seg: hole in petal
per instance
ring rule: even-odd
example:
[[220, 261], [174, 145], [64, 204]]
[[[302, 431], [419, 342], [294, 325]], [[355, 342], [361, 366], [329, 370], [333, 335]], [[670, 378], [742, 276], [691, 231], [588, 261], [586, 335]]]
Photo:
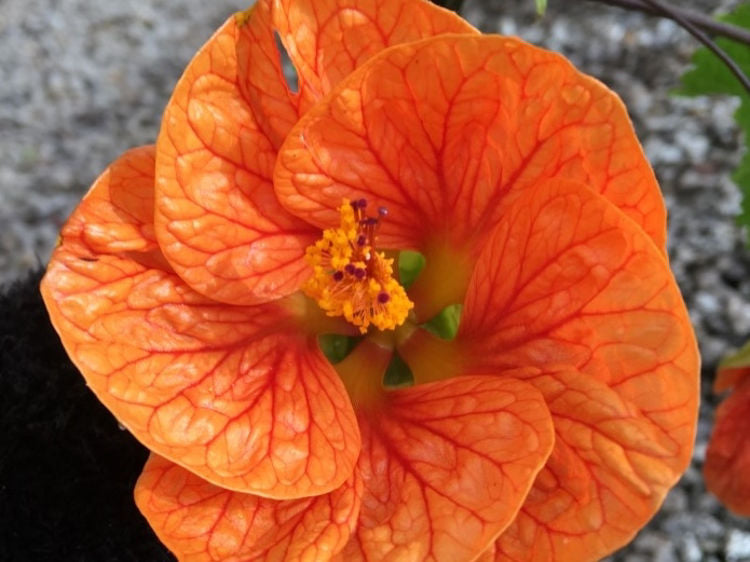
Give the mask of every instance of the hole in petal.
[[398, 263], [399, 279], [403, 287], [407, 289], [412, 285], [426, 265], [426, 259], [424, 255], [415, 251], [406, 250], [399, 252]]
[[299, 78], [295, 67], [284, 45], [278, 32], [274, 32], [274, 37], [278, 52], [282, 69], [289, 91], [293, 93], [298, 93], [299, 87]]
[[389, 389], [413, 386], [415, 380], [412, 371], [405, 361], [396, 353], [394, 353], [383, 377], [383, 386]]
[[352, 337], [336, 334], [323, 334], [318, 337], [318, 341], [320, 349], [331, 364], [337, 364], [347, 357], [354, 349], [361, 340], [361, 337]]
[[454, 304], [446, 307], [434, 317], [422, 325], [427, 331], [444, 340], [453, 340], [457, 333], [460, 324], [460, 320], [463, 304]]

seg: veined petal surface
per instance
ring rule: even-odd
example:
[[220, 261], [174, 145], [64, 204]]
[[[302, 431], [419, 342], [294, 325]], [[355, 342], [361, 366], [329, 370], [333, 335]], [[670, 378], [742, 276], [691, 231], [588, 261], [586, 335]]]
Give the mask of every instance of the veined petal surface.
[[219, 488], [166, 459], [152, 453], [135, 487], [135, 502], [160, 539], [183, 562], [275, 561], [293, 562], [329, 560], [344, 547], [356, 523], [360, 505], [361, 483], [354, 475], [340, 487], [327, 494], [294, 500], [274, 500]]
[[[285, 211], [276, 200], [271, 181], [277, 149], [298, 117], [343, 77], [377, 51], [398, 42], [414, 40], [445, 31], [474, 31], [458, 17], [425, 1], [384, 0], [376, 3], [360, 1], [301, 1], [259, 0], [250, 10], [231, 17], [202, 48], [188, 66], [166, 108], [157, 145], [155, 229], [163, 251], [173, 268], [193, 289], [216, 300], [236, 304], [255, 304], [290, 294], [299, 288], [310, 270], [301, 257], [317, 235], [316, 229]], [[274, 36], [277, 31], [298, 69], [301, 89], [296, 94], [286, 85]]]
[[719, 406], [716, 412], [714, 426], [706, 454], [706, 460], [704, 466], [704, 475], [707, 488], [714, 494], [731, 510], [741, 516], [750, 517], [750, 440], [750, 377], [745, 376], [737, 384], [732, 392]]
[[693, 443], [685, 443], [670, 435], [655, 421], [602, 382], [588, 375], [573, 371], [541, 373], [528, 379], [543, 395], [552, 415], [555, 431], [555, 445], [552, 454], [534, 484], [514, 522], [498, 539], [494, 556], [495, 562], [582, 562], [599, 560], [630, 540], [659, 507], [666, 493], [685, 468], [684, 453], [690, 451]]
[[300, 95], [307, 97], [306, 107], [328, 94], [334, 86], [374, 55], [390, 46], [411, 42], [446, 33], [478, 33], [473, 27], [453, 12], [439, 7], [426, 0], [381, 0], [377, 2], [365, 0], [273, 0], [274, 24], [298, 73], [300, 85]]
[[297, 329], [282, 301], [251, 307], [231, 306], [213, 301], [191, 290], [168, 266], [154, 246], [148, 220], [153, 211], [153, 150], [148, 148], [128, 152], [106, 170], [63, 229], [61, 243], [54, 253], [41, 287], [51, 319], [68, 353], [98, 397], [133, 434], [149, 448], [221, 486], [283, 499], [326, 492], [338, 487], [349, 477], [361, 446], [354, 413], [340, 380], [319, 350], [314, 339]]
[[[277, 202], [270, 179], [276, 155], [277, 136], [272, 130], [287, 128], [297, 120], [297, 103], [285, 85], [271, 25], [268, 1], [260, 1], [244, 16], [232, 16], [199, 51], [178, 83], [166, 108], [157, 145], [155, 228], [164, 254], [176, 271], [193, 289], [216, 300], [237, 304], [255, 304], [293, 293], [305, 279], [307, 267], [300, 256], [316, 236], [310, 226], [286, 213]], [[266, 95], [274, 100], [273, 112], [265, 120], [253, 110], [252, 99], [263, 100]]]
[[364, 446], [357, 467], [365, 485], [359, 522], [354, 536], [341, 555], [340, 560], [416, 561], [437, 560], [471, 560], [479, 555], [512, 520], [553, 445], [553, 431], [548, 411], [538, 391], [528, 384], [508, 378], [467, 376], [393, 391], [382, 408], [359, 414]]
[[280, 152], [274, 178], [275, 189], [283, 205], [293, 213], [321, 227], [330, 223], [342, 198], [365, 197], [390, 211], [379, 233], [383, 247], [426, 249], [433, 238], [446, 238], [455, 245], [476, 248], [499, 217], [499, 204], [508, 193], [533, 189], [549, 177], [578, 180], [610, 200], [645, 230], [663, 252], [665, 236], [665, 213], [660, 191], [620, 99], [601, 83], [576, 71], [566, 59], [513, 38], [464, 34], [434, 38], [393, 48], [375, 57], [343, 81], [325, 101], [312, 108], [292, 130]]
[[[456, 343], [469, 349], [469, 369], [478, 372], [512, 371], [512, 376], [533, 382], [532, 375], [523, 376], [524, 368], [574, 368], [582, 374], [537, 385], [549, 403], [558, 437], [547, 471], [543, 471], [512, 533], [517, 534], [499, 555], [515, 560], [595, 560], [625, 543], [657, 509], [667, 491], [689, 463], [697, 417], [699, 361], [694, 337], [683, 302], [662, 254], [638, 226], [604, 198], [579, 184], [559, 180], [549, 182], [503, 205], [501, 219], [482, 251], [469, 287]], [[609, 424], [608, 434], [599, 426]]]
[[543, 367], [558, 364], [572, 366], [603, 381], [646, 411], [665, 412], [664, 420], [685, 432], [686, 439], [693, 434], [697, 403], [698, 358], [696, 342], [682, 298], [664, 257], [640, 228], [606, 200], [580, 184], [555, 179], [509, 202], [500, 211], [503, 215], [480, 255], [470, 284], [456, 341], [472, 347], [477, 362], [492, 368]]

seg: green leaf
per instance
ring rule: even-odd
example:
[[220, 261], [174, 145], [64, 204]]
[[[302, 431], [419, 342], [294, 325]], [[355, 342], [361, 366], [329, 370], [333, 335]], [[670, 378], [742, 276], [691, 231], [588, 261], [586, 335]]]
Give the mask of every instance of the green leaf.
[[547, 0], [535, 0], [537, 14], [540, 16], [544, 16], [546, 11], [547, 5]]
[[410, 386], [414, 385], [414, 377], [410, 368], [402, 358], [395, 352], [384, 374], [383, 385], [388, 388], [396, 388]]
[[[693, 67], [681, 77], [681, 87], [677, 89], [675, 93], [686, 96], [692, 96], [718, 94], [747, 95], [741, 84], [721, 60], [712, 52], [705, 47], [698, 48], [692, 58]], [[741, 43], [728, 39], [720, 38], [715, 41], [739, 66], [746, 75], [750, 75], [750, 47]], [[750, 30], [750, 3], [745, 3], [732, 12], [719, 18], [721, 20]]]
[[411, 286], [423, 269], [426, 263], [426, 259], [420, 252], [406, 250], [400, 252], [398, 258], [398, 263], [399, 279], [403, 287], [407, 289]]
[[[746, 227], [748, 236], [746, 243], [750, 244], [750, 153], [747, 148], [750, 137], [750, 96], [738, 80], [717, 56], [705, 47], [700, 47], [694, 54], [692, 59], [693, 67], [681, 77], [681, 86], [673, 93], [686, 96], [715, 95], [730, 95], [740, 97], [741, 103], [735, 114], [735, 120], [744, 133], [745, 143], [745, 153], [738, 167], [732, 177], [742, 194], [741, 212], [737, 219], [738, 224]], [[716, 41], [738, 65], [745, 74], [750, 76], [750, 46], [721, 37]], [[745, 3], [729, 14], [720, 17], [724, 21], [750, 30], [750, 3]]]
[[748, 342], [735, 353], [725, 357], [721, 361], [719, 365], [719, 369], [727, 369], [746, 368], [750, 367], [750, 342]]
[[445, 340], [453, 340], [457, 333], [460, 322], [460, 318], [462, 310], [462, 304], [454, 304], [446, 307], [437, 315], [423, 325], [424, 328], [438, 337]]
[[336, 334], [325, 334], [318, 337], [319, 347], [331, 364], [335, 364], [347, 357], [356, 346], [362, 338], [360, 337], [352, 337]]

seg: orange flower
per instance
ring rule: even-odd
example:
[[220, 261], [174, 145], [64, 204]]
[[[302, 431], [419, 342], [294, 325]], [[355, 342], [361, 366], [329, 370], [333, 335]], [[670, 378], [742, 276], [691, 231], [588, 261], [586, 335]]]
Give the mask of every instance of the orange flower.
[[750, 516], [750, 440], [750, 360], [750, 342], [736, 354], [724, 360], [720, 366], [714, 385], [714, 392], [719, 393], [731, 390], [730, 395], [720, 404], [716, 412], [715, 425], [708, 445], [704, 467], [704, 476], [707, 488], [713, 493], [731, 510], [739, 515]]
[[[509, 38], [479, 35], [457, 16], [421, 0], [382, 0], [377, 3], [318, 0], [259, 0], [253, 9], [229, 19], [192, 60], [167, 107], [157, 145], [128, 151], [104, 172], [65, 226], [41, 288], [51, 317], [70, 355], [102, 402], [152, 453], [134, 492], [137, 504], [163, 542], [183, 560], [473, 560], [594, 560], [624, 544], [649, 519], [689, 461], [696, 421], [698, 357], [691, 327], [664, 253], [665, 214], [657, 185], [619, 100], [606, 87], [574, 70], [563, 58]], [[331, 333], [359, 337], [347, 358], [333, 366], [321, 352], [317, 337]], [[457, 303], [463, 305], [458, 332], [449, 340], [435, 336], [426, 323]], [[407, 291], [395, 261], [405, 249], [422, 253], [427, 264]], [[299, 73], [299, 92], [291, 92], [284, 81], [273, 33], [277, 31]], [[384, 383], [384, 374], [399, 361], [407, 364], [416, 383], [405, 389]]]

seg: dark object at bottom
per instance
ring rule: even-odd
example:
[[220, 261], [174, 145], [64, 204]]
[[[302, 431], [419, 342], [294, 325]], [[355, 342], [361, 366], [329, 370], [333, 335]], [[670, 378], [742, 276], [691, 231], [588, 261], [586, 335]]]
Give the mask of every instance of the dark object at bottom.
[[132, 490], [149, 452], [126, 431], [120, 430], [114, 417], [100, 404], [66, 354], [49, 320], [38, 289], [41, 272], [35, 272], [26, 279], [0, 289], [0, 560], [7, 562], [68, 561], [84, 562], [131, 561], [161, 562], [175, 560], [157, 539], [135, 506]]

